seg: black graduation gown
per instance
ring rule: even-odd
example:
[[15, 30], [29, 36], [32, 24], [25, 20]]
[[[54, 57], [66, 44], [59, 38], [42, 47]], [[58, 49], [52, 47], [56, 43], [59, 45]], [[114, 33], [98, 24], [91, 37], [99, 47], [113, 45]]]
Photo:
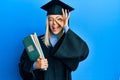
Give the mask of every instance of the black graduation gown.
[[26, 50], [25, 49], [20, 59], [19, 67], [19, 71], [21, 76], [23, 79], [24, 80], [71, 80], [71, 71], [77, 70], [76, 69], [78, 66], [79, 62], [83, 60], [88, 56], [89, 50], [87, 44], [77, 35], [70, 29], [69, 29], [67, 33], [64, 34], [54, 47], [46, 47], [43, 42], [41, 38], [43, 36], [38, 37], [40, 42], [45, 56], [48, 60], [48, 66], [49, 64], [47, 71], [44, 71], [39, 69], [33, 70], [32, 67], [34, 62], [30, 60], [26, 52]]

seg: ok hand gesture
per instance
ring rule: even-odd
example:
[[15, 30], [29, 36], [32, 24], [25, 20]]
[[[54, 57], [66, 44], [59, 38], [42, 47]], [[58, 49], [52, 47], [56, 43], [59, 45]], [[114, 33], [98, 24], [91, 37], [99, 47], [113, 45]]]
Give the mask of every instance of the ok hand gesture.
[[63, 17], [64, 23], [64, 27], [68, 26], [68, 22], [70, 15], [69, 11], [66, 9], [62, 9]]

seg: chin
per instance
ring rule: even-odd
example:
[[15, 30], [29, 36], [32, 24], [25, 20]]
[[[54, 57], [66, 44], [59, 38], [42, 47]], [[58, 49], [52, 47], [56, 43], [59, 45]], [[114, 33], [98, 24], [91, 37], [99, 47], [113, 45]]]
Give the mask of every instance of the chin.
[[58, 34], [62, 31], [60, 30], [56, 30], [58, 31], [52, 31], [53, 34]]
[[53, 32], [53, 34], [57, 34], [56, 35], [60, 33], [58, 32]]

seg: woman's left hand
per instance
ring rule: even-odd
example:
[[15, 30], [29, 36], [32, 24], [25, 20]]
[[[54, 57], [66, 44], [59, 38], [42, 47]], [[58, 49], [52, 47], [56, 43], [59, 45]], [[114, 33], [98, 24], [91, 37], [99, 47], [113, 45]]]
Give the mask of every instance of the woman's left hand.
[[65, 28], [64, 27], [68, 26], [68, 22], [70, 15], [69, 11], [66, 10], [68, 9], [62, 9], [62, 15], [63, 13], [62, 17], [59, 17], [54, 20], [58, 23], [56, 24], [59, 24], [61, 27]]
[[66, 9], [62, 9], [63, 19], [64, 23], [64, 27], [68, 26], [68, 22], [70, 15], [69, 11]]

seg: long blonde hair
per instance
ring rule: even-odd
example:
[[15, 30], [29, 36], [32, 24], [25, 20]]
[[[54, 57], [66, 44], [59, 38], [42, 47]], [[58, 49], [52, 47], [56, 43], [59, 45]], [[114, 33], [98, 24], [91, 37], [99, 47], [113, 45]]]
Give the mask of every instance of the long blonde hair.
[[[48, 47], [49, 45], [50, 47], [49, 37], [50, 39], [50, 34], [51, 34], [48, 21], [48, 16], [46, 19], [46, 30], [45, 35], [43, 39], [44, 44]], [[64, 30], [59, 34], [59, 38], [63, 35], [64, 31]]]
[[46, 23], [46, 30], [44, 38], [43, 42], [44, 40], [44, 43], [47, 47], [50, 46], [49, 37], [50, 39], [50, 34], [48, 22], [48, 18], [47, 16]]

